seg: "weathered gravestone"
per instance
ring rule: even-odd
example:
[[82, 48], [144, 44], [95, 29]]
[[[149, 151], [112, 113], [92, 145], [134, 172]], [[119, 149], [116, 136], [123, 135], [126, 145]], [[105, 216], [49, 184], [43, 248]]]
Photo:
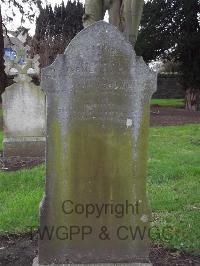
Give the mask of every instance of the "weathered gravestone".
[[[35, 259], [34, 265], [65, 264], [129, 263], [136, 265], [149, 262], [148, 253], [148, 230], [151, 217], [146, 191], [147, 139], [148, 134], [150, 97], [156, 88], [156, 74], [150, 71], [141, 58], [137, 57], [130, 44], [126, 41], [121, 33], [113, 26], [104, 22], [97, 22], [80, 33], [74, 38], [67, 48], [64, 55], [60, 55], [52, 65], [42, 71], [42, 86], [47, 95], [47, 161], [46, 193], [41, 206], [40, 219], [39, 262]], [[140, 230], [143, 236], [138, 235]]]
[[45, 156], [45, 123], [46, 119], [45, 104], [45, 97], [44, 93], [39, 86], [34, 85], [31, 81], [31, 78], [26, 74], [19, 74], [19, 76], [15, 79], [16, 83], [6, 88], [6, 89], [2, 96], [3, 109], [4, 131], [4, 135], [3, 148], [5, 157], [17, 156], [28, 157], [41, 157]]

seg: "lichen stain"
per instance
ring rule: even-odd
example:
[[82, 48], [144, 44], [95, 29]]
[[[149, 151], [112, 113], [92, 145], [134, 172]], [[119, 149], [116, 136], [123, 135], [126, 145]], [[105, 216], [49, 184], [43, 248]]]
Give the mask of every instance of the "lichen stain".
[[[141, 227], [148, 226], [148, 222], [144, 224], [141, 220], [142, 215], [150, 215], [146, 194], [146, 185], [147, 151], [148, 137], [149, 113], [149, 106], [145, 106], [140, 131], [140, 136], [136, 147], [133, 142], [134, 138], [131, 128], [121, 128], [109, 126], [103, 128], [100, 123], [94, 120], [88, 121], [83, 121], [73, 124], [65, 136], [61, 136], [61, 128], [57, 122], [52, 123], [50, 130], [51, 134], [50, 138], [54, 153], [52, 165], [48, 165], [51, 176], [53, 175], [51, 187], [53, 187], [55, 198], [50, 201], [54, 204], [50, 207], [54, 212], [54, 223], [59, 226], [64, 225], [76, 225], [78, 226], [91, 225], [96, 233], [104, 225], [108, 226], [112, 232], [116, 231], [118, 226], [122, 225], [122, 223], [126, 226], [132, 225]], [[89, 203], [93, 204], [122, 203], [124, 204], [126, 200], [133, 204], [138, 200], [143, 200], [140, 204], [140, 211], [139, 215], [134, 216], [130, 213], [119, 219], [111, 215], [104, 215], [98, 219], [94, 216], [87, 218], [80, 215], [74, 214], [66, 216], [62, 211], [61, 206], [64, 200], [70, 200], [75, 203], [85, 204]], [[112, 241], [108, 243], [98, 239], [95, 233], [92, 238], [94, 248], [99, 248], [111, 245]], [[67, 245], [71, 248], [81, 246], [81, 242], [71, 241]], [[126, 245], [123, 241], [123, 247], [135, 246], [137, 242], [130, 241], [126, 241]], [[121, 247], [122, 243], [114, 237], [115, 247]], [[84, 244], [85, 248], [90, 246], [90, 240]], [[136, 160], [133, 160], [133, 153], [137, 153]], [[63, 149], [67, 143], [67, 150]], [[143, 245], [141, 241], [135, 240], [139, 241], [141, 246]], [[138, 150], [133, 150], [135, 146]]]

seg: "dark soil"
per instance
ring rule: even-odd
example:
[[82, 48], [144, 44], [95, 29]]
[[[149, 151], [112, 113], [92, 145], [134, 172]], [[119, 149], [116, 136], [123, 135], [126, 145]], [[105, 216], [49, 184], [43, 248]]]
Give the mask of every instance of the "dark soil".
[[158, 266], [169, 266], [167, 265], [176, 266], [199, 266], [200, 264], [200, 256], [193, 256], [186, 253], [175, 250], [171, 250], [163, 247], [161, 246], [153, 246], [152, 248], [151, 246], [150, 259], [153, 265]]
[[5, 158], [7, 157], [2, 157], [2, 152], [0, 152], [0, 171], [4, 171], [8, 172], [9, 171], [15, 171], [25, 169], [30, 169], [41, 164], [45, 162], [45, 159], [43, 158], [29, 158], [15, 157]]
[[12, 235], [8, 236], [0, 236], [0, 266], [27, 266], [31, 265], [32, 266], [33, 260], [37, 255], [37, 241], [36, 239], [32, 240], [30, 235]]
[[[0, 266], [32, 266], [33, 260], [37, 255], [38, 251], [38, 246], [36, 236], [32, 237], [32, 235], [18, 235], [0, 236]], [[153, 246], [151, 249], [150, 258], [153, 265], [160, 266], [168, 266], [166, 265], [175, 266], [175, 265], [182, 266], [200, 266], [200, 256], [193, 256], [177, 251], [164, 248], [160, 246]]]
[[196, 123], [200, 123], [200, 112], [190, 111], [183, 109], [172, 107], [166, 107], [152, 106], [151, 109], [151, 126], [160, 126], [177, 125], [192, 124]]

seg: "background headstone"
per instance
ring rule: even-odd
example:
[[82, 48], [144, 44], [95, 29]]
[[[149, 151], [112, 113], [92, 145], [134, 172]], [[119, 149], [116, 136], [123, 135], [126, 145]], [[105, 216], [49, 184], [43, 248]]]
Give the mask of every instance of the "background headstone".
[[3, 148], [3, 152], [5, 157], [15, 156], [30, 157], [44, 157], [45, 153], [45, 130], [46, 124], [45, 97], [44, 93], [39, 86], [34, 85], [31, 81], [31, 78], [26, 74], [19, 74], [19, 76], [14, 79], [17, 82], [6, 88], [5, 92], [2, 94], [3, 114], [4, 133]]
[[[39, 240], [39, 265], [59, 264], [108, 263], [132, 263], [132, 265], [140, 265], [135, 263], [148, 263], [149, 246], [148, 235], [148, 230], [151, 217], [146, 191], [147, 146], [148, 142], [149, 108], [151, 95], [156, 89], [156, 74], [150, 71], [142, 59], [136, 56], [131, 45], [115, 27], [104, 22], [97, 22], [81, 32], [74, 38], [67, 48], [64, 55], [60, 55], [53, 64], [42, 71], [42, 87], [47, 95], [47, 119], [46, 190], [40, 212], [40, 230], [44, 235]], [[100, 217], [95, 213], [86, 217], [85, 213], [81, 213], [81, 205], [88, 206], [110, 206], [110, 212], [105, 210]], [[131, 209], [120, 217], [117, 215], [122, 207]], [[144, 231], [144, 236], [140, 237], [136, 230]], [[84, 240], [82, 232], [85, 228], [87, 232]], [[78, 233], [70, 236], [70, 230], [74, 230]], [[51, 233], [49, 238], [45, 233], [46, 229]], [[135, 206], [133, 215], [133, 210], [128, 204]], [[74, 211], [77, 205], [79, 215]], [[132, 239], [134, 232], [136, 232], [135, 239]]]
[[172, 74], [168, 73], [165, 74], [163, 73], [159, 74], [158, 73], [157, 91], [154, 93], [153, 98], [156, 99], [184, 99], [185, 97], [185, 92], [183, 82], [182, 83], [183, 78], [181, 74], [175, 74], [177, 73]]
[[17, 156], [26, 157], [45, 157], [45, 149], [46, 139], [45, 135], [46, 127], [46, 110], [45, 95], [41, 88], [41, 87], [35, 85], [32, 81], [32, 77], [38, 77], [40, 72], [39, 65], [39, 55], [36, 55], [34, 58], [30, 59], [27, 54], [27, 49], [29, 48], [23, 46], [21, 42], [15, 57], [10, 58], [5, 56], [5, 71], [8, 76], [15, 76], [14, 81], [15, 83], [5, 89], [5, 91], [2, 95], [3, 117], [4, 132], [3, 149], [3, 153], [5, 157]]

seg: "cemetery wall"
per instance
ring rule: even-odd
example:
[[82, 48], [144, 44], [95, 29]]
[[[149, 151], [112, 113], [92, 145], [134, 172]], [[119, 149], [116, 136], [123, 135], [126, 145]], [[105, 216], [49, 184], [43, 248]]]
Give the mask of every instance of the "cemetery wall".
[[184, 91], [183, 86], [181, 83], [181, 75], [177, 74], [159, 74], [158, 77], [158, 82], [157, 91], [153, 96], [153, 98], [162, 99], [180, 99], [184, 98]]

